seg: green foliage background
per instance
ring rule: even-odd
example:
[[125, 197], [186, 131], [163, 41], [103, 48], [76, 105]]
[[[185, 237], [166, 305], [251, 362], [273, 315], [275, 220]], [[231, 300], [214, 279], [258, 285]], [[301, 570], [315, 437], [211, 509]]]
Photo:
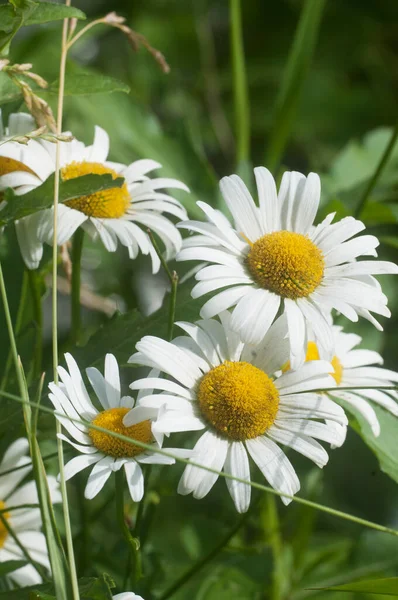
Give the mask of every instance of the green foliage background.
[[[199, 215], [194, 201], [201, 199], [223, 209], [218, 192], [217, 179], [238, 170], [252, 186], [249, 164], [236, 164], [234, 144], [235, 119], [229, 24], [229, 5], [227, 1], [141, 0], [74, 1], [92, 19], [114, 10], [164, 54], [172, 69], [166, 76], [143, 49], [136, 54], [119, 31], [101, 26], [94, 29], [71, 50], [67, 70], [64, 128], [89, 144], [95, 123], [107, 129], [111, 139], [111, 159], [127, 163], [145, 156], [163, 163], [162, 176], [177, 177], [189, 185], [193, 194], [180, 196], [190, 215]], [[325, 5], [318, 40], [302, 86], [288, 143], [275, 176], [287, 169], [320, 172], [323, 184], [322, 213], [354, 214], [366, 184], [379, 161], [397, 119], [398, 69], [398, 3], [394, 0], [329, 0]], [[287, 599], [324, 598], [330, 593], [310, 590], [366, 577], [398, 575], [398, 538], [371, 531], [294, 504], [287, 508], [278, 506], [281, 523], [281, 553], [286, 585], [280, 596]], [[145, 598], [157, 597], [194, 562], [217, 545], [239, 519], [221, 480], [203, 501], [177, 496], [175, 490], [182, 466], [151, 472], [144, 578], [140, 589]], [[353, 416], [353, 428], [364, 435], [369, 447], [352, 428], [343, 448], [330, 452], [330, 462], [322, 473], [295, 455], [292, 459], [303, 482], [301, 495], [382, 524], [398, 527], [398, 426], [381, 408], [382, 437], [374, 442], [364, 423]], [[247, 0], [241, 3], [251, 124], [250, 161], [253, 166], [264, 164], [277, 115], [275, 108], [303, 2], [296, 0], [269, 2]], [[143, 322], [134, 277], [146, 266], [144, 260], [131, 262], [122, 250], [110, 255], [97, 244], [85, 244], [84, 279], [97, 294], [115, 298], [125, 314], [109, 321], [97, 311], [85, 311], [85, 347], [69, 348], [83, 367], [93, 364], [101, 368], [105, 352], [112, 351], [125, 363], [139, 337], [165, 323], [165, 311]], [[171, 598], [209, 600], [268, 598], [272, 574], [272, 562], [266, 498], [253, 496], [255, 507], [228, 547]], [[121, 564], [127, 551], [115, 525], [112, 488], [109, 484], [98, 498], [82, 507], [79, 497], [86, 478], [85, 472], [71, 483], [73, 529], [76, 534], [79, 576], [112, 575], [122, 590]], [[361, 217], [370, 230], [381, 238], [380, 257], [398, 261], [398, 152], [396, 148]], [[53, 84], [44, 96], [54, 107], [59, 64], [60, 24], [25, 27], [17, 34], [11, 48], [12, 63], [33, 62], [33, 70]], [[392, 280], [382, 277], [392, 314], [382, 335], [364, 321], [352, 328], [364, 337], [364, 346], [382, 352], [387, 367], [398, 371], [397, 348], [398, 302]], [[0, 239], [0, 249], [10, 302], [16, 314], [24, 270], [12, 231]], [[19, 431], [20, 410], [6, 401], [0, 416], [1, 446], [6, 447]], [[189, 284], [179, 290], [178, 318], [196, 319], [199, 303], [189, 302]], [[18, 341], [23, 355], [29, 356], [34, 328], [29, 310], [24, 316]], [[39, 442], [50, 452], [54, 449], [52, 419], [43, 416]], [[5, 115], [21, 108], [21, 100], [10, 93], [2, 110]], [[115, 87], [108, 78], [118, 78], [131, 92], [102, 93]], [[47, 326], [45, 365], [51, 373], [49, 322]], [[8, 350], [6, 341], [0, 345], [0, 365], [5, 366]], [[333, 592], [335, 600], [355, 598], [355, 592]], [[124, 368], [124, 380], [128, 384], [137, 373]], [[68, 321], [61, 309], [61, 331], [67, 332]], [[67, 298], [60, 298], [61, 306], [67, 306]], [[372, 598], [371, 592], [359, 596]]]

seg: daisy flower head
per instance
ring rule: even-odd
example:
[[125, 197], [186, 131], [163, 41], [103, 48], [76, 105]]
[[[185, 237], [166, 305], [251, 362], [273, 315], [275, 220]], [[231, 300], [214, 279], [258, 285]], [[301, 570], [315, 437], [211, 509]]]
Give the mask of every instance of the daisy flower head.
[[219, 212], [204, 203], [198, 203], [209, 222], [189, 221], [178, 225], [197, 234], [185, 242], [177, 259], [205, 261], [212, 264], [199, 270], [196, 276], [198, 282], [191, 294], [196, 298], [211, 292], [217, 293], [204, 304], [201, 313], [202, 318], [211, 318], [226, 309], [234, 307], [230, 326], [248, 343], [259, 344], [280, 311], [286, 314], [290, 340], [290, 360], [293, 368], [300, 366], [305, 360], [308, 324], [312, 326], [317, 344], [331, 357], [333, 353], [333, 336], [325, 314], [333, 308], [355, 322], [361, 315], [379, 327], [370, 311], [388, 317], [387, 300], [373, 274], [398, 273], [398, 267], [393, 263], [382, 261], [356, 261], [361, 256], [376, 256], [377, 238], [368, 235], [352, 238], [366, 227], [352, 216], [333, 223], [334, 214], [329, 214], [319, 226], [314, 225], [320, 199], [320, 178], [313, 172], [306, 177], [298, 172], [285, 172], [278, 194], [272, 174], [263, 167], [254, 168], [259, 202], [257, 206], [244, 183], [237, 175], [223, 178], [220, 183], [221, 192], [233, 219], [233, 225]]
[[[18, 508], [19, 506], [29, 504], [38, 504], [38, 498], [35, 481], [29, 481], [20, 485], [22, 481], [32, 470], [31, 458], [28, 456], [29, 446], [27, 439], [19, 438], [8, 447], [0, 464], [0, 506], [3, 517], [20, 543], [26, 550], [31, 559], [35, 562], [50, 570], [50, 565], [45, 537], [41, 530], [42, 524], [40, 508]], [[0, 521], [0, 562], [15, 560], [26, 560], [24, 554], [4, 523]], [[7, 574], [7, 578], [10, 584], [20, 587], [38, 584], [42, 582], [41, 576], [32, 564], [28, 564]], [[61, 497], [55, 477], [49, 476], [48, 481], [52, 503], [61, 502]]]
[[[153, 428], [156, 412], [152, 412], [150, 417], [129, 427], [124, 426], [123, 417], [134, 407], [134, 399], [128, 396], [121, 397], [121, 389], [118, 363], [112, 354], [106, 354], [104, 376], [94, 366], [85, 370], [101, 410], [92, 403], [77, 363], [70, 354], [64, 354], [68, 370], [60, 366], [58, 371], [61, 382], [57, 385], [53, 382], [49, 384], [50, 392], [49, 397], [57, 412], [56, 416], [73, 440], [61, 433], [59, 437], [78, 450], [79, 455], [71, 459], [65, 466], [66, 481], [89, 466], [93, 466], [85, 490], [85, 498], [92, 499], [99, 493], [113, 472], [124, 468], [131, 499], [136, 502], [142, 499], [144, 491], [144, 481], [141, 465], [148, 464], [174, 464], [174, 459], [156, 452], [162, 445], [163, 435], [154, 433]], [[153, 450], [144, 448], [87, 426], [82, 422], [71, 421], [70, 418], [88, 422], [93, 425], [130, 438], [137, 441], [150, 445]], [[167, 449], [174, 454], [179, 454], [179, 449]]]
[[[169, 378], [150, 377], [133, 382], [130, 387], [134, 390], [158, 390], [139, 399], [135, 408], [125, 416], [124, 425], [130, 426], [162, 407], [154, 428], [158, 433], [168, 435], [174, 432], [189, 431], [202, 431], [201, 435], [194, 448], [192, 461], [250, 482], [250, 456], [273, 488], [282, 494], [283, 502], [287, 505], [291, 500], [284, 495], [293, 496], [300, 488], [299, 480], [289, 459], [278, 444], [289, 446], [321, 467], [328, 462], [328, 454], [317, 439], [339, 446], [341, 439], [338, 431], [323, 421], [345, 425], [347, 420], [343, 409], [330, 399], [313, 392], [316, 388], [332, 387], [334, 380], [329, 374], [332, 370], [330, 363], [323, 361], [307, 362], [298, 371], [276, 372], [287, 361], [289, 344], [285, 316], [280, 317], [269, 329], [261, 345], [257, 347], [245, 344], [231, 328], [232, 317], [228, 311], [220, 313], [220, 320], [208, 319], [194, 324], [183, 322], [176, 323], [187, 335], [178, 337], [171, 343], [148, 335], [137, 344], [137, 353], [130, 358], [130, 362], [163, 371]], [[188, 465], [180, 481], [178, 491], [183, 494], [193, 493], [195, 498], [203, 498], [217, 481], [218, 475], [193, 465]], [[245, 512], [249, 507], [251, 489], [249, 485], [226, 477], [227, 487], [238, 511]]]
[[[96, 126], [93, 144], [89, 146], [75, 139], [69, 142], [60, 142], [60, 173], [63, 181], [89, 174], [110, 174], [113, 179], [123, 177], [125, 181], [123, 185], [66, 201], [58, 206], [58, 224], [57, 241], [60, 246], [68, 241], [80, 226], [93, 237], [99, 237], [108, 251], [116, 251], [119, 242], [128, 249], [130, 258], [135, 258], [140, 251], [151, 257], [153, 273], [160, 269], [160, 262], [147, 231], [149, 229], [159, 237], [164, 245], [166, 261], [172, 259], [180, 249], [182, 241], [180, 234], [175, 225], [165, 214], [181, 219], [186, 219], [186, 211], [179, 202], [164, 190], [179, 189], [189, 192], [188, 188], [179, 180], [167, 178], [151, 178], [147, 175], [153, 170], [162, 167], [159, 163], [149, 159], [138, 160], [128, 165], [108, 161], [109, 137], [103, 129]], [[17, 195], [21, 195], [42, 184], [56, 170], [56, 144], [42, 139], [32, 139], [24, 146], [12, 141], [0, 146], [0, 190], [11, 186]], [[23, 257], [28, 269], [38, 268], [43, 252], [43, 243], [53, 244], [53, 209], [49, 208], [25, 217], [17, 222], [17, 234]]]
[[[393, 415], [398, 417], [398, 394], [396, 390], [374, 389], [392, 386], [396, 386], [398, 382], [398, 373], [375, 365], [382, 365], [384, 361], [380, 354], [371, 350], [357, 348], [363, 338], [353, 333], [345, 333], [341, 326], [333, 326], [333, 334], [335, 342], [335, 354], [331, 362], [334, 368], [332, 375], [335, 379], [336, 387], [332, 392], [328, 392], [329, 396], [337, 400], [343, 400], [349, 408], [350, 406], [367, 421], [373, 433], [377, 438], [380, 434], [380, 424], [372, 405], [374, 403], [384, 408]], [[308, 343], [307, 360], [316, 360], [321, 358], [314, 340]], [[352, 390], [343, 389], [351, 387], [364, 389]], [[371, 389], [365, 389], [368, 384]]]

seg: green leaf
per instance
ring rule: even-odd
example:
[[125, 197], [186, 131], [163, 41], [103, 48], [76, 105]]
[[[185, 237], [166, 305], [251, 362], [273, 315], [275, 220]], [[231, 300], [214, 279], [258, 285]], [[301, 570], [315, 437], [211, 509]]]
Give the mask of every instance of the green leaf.
[[273, 127], [271, 132], [266, 162], [271, 171], [277, 166], [282, 156], [292, 128], [301, 92], [317, 41], [325, 0], [305, 0], [295, 35], [290, 51], [279, 94], [277, 98], [273, 119]]
[[36, 3], [30, 0], [15, 0], [9, 4], [0, 6], [0, 56], [7, 56], [9, 51], [9, 46], [12, 39], [16, 33], [35, 9], [37, 5]]
[[[42, 185], [24, 195], [16, 196], [11, 189], [7, 189], [5, 193], [6, 206], [0, 213], [0, 225], [4, 225], [43, 209], [49, 208], [53, 204], [54, 194], [54, 180], [55, 176], [53, 173]], [[59, 188], [59, 201], [63, 202], [111, 188], [120, 187], [124, 184], [124, 178], [113, 179], [109, 174], [100, 175], [91, 174], [78, 177], [65, 181], [60, 181]]]
[[384, 409], [373, 403], [372, 406], [380, 423], [381, 431], [379, 437], [375, 437], [371, 430], [369, 425], [359, 412], [343, 401], [338, 400], [345, 410], [355, 416], [356, 421], [351, 424], [366, 444], [373, 452], [376, 456], [380, 464], [381, 469], [395, 481], [398, 483], [398, 455], [397, 432], [397, 417], [393, 415]]
[[24, 23], [24, 25], [35, 25], [63, 19], [67, 18], [86, 19], [84, 12], [74, 7], [66, 6], [62, 4], [58, 4], [51, 2], [40, 2], [33, 10]]
[[[129, 93], [130, 87], [125, 83], [117, 79], [101, 73], [86, 72], [82, 73], [66, 73], [65, 96], [87, 95], [96, 94], [116, 92], [122, 92]], [[58, 81], [51, 83], [48, 91], [55, 94], [58, 94]]]
[[[81, 368], [94, 365], [103, 368], [104, 355], [111, 350], [121, 364], [126, 363], [135, 350], [135, 344], [145, 335], [152, 334], [166, 339], [168, 314], [168, 297], [162, 308], [149, 317], [143, 317], [136, 309], [123, 315], [118, 314], [104, 324], [89, 340], [85, 346], [73, 349], [73, 355]], [[204, 302], [203, 298], [193, 300], [190, 295], [192, 287], [192, 280], [178, 287], [175, 321], [184, 320], [193, 322], [199, 318], [199, 311]]]
[[319, 589], [331, 591], [340, 591], [361, 593], [383, 595], [398, 596], [398, 577], [392, 577], [390, 578], [384, 578], [368, 580], [362, 580], [341, 585], [324, 588], [310, 588], [313, 589]]
[[8, 560], [10, 561], [1, 562], [0, 565], [0, 577], [4, 577], [5, 575], [25, 566], [28, 562], [21, 560]]
[[242, 571], [233, 567], [227, 567], [216, 571], [202, 581], [196, 596], [197, 600], [229, 600], [232, 598], [238, 598], [241, 600], [251, 600], [255, 597], [258, 590], [258, 585]]

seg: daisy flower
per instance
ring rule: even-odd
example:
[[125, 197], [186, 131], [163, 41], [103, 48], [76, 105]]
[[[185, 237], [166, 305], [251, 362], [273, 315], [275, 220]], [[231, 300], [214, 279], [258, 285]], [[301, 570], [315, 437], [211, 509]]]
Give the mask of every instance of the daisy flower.
[[[104, 376], [94, 367], [86, 369], [87, 376], [102, 410], [97, 409], [91, 401], [77, 364], [70, 354], [64, 354], [69, 371], [60, 366], [58, 371], [61, 382], [58, 386], [53, 382], [49, 384], [50, 392], [49, 397], [57, 412], [66, 416], [55, 415], [74, 441], [59, 433], [59, 437], [73, 446], [80, 454], [69, 461], [65, 466], [65, 477], [67, 481], [86, 467], [94, 465], [85, 488], [85, 498], [92, 499], [99, 493], [112, 473], [124, 468], [130, 494], [134, 502], [140, 501], [144, 492], [144, 481], [141, 464], [172, 464], [176, 461], [170, 457], [157, 453], [156, 449], [161, 447], [163, 436], [154, 434], [152, 418], [156, 417], [155, 412], [148, 418], [130, 427], [123, 426], [123, 417], [134, 407], [134, 399], [128, 396], [121, 397], [119, 370], [116, 358], [111, 354], [106, 355]], [[87, 420], [92, 424], [152, 446], [154, 450], [147, 450], [135, 444], [126, 442], [103, 432], [88, 427], [82, 423], [73, 422], [67, 418]], [[174, 449], [166, 449], [176, 455], [189, 455], [189, 451]]]
[[[300, 482], [290, 461], [278, 444], [286, 445], [307, 457], [321, 468], [328, 462], [328, 455], [317, 439], [336, 445], [341, 443], [340, 432], [321, 421], [325, 419], [343, 426], [347, 421], [344, 410], [331, 400], [312, 391], [318, 388], [331, 387], [335, 381], [329, 374], [333, 369], [327, 361], [306, 362], [299, 370], [274, 374], [287, 361], [289, 344], [286, 334], [286, 322], [283, 316], [269, 329], [260, 347], [245, 345], [231, 328], [231, 314], [226, 311], [220, 314], [221, 321], [209, 319], [193, 324], [182, 321], [176, 324], [189, 335], [176, 338], [172, 343], [147, 335], [136, 346], [138, 352], [130, 358], [130, 362], [158, 369], [169, 378], [150, 377], [133, 382], [130, 387], [134, 390], [158, 389], [160, 393], [151, 393], [138, 400], [137, 407], [128, 413], [124, 419], [125, 426], [133, 425], [162, 407], [154, 429], [161, 434], [185, 431], [203, 431], [191, 456], [195, 462], [250, 482], [249, 456], [254, 461], [273, 488], [282, 494], [293, 495], [300, 489]], [[218, 475], [188, 464], [180, 481], [178, 491], [183, 494], [193, 493], [195, 498], [203, 498], [217, 481]], [[249, 485], [227, 478], [226, 483], [237, 510], [244, 513], [249, 508], [251, 489]], [[282, 496], [283, 503], [288, 504], [290, 499]]]
[[[11, 528], [20, 543], [26, 550], [31, 559], [50, 570], [50, 565], [45, 537], [41, 530], [42, 522], [39, 508], [24, 508], [18, 509], [19, 505], [32, 504], [38, 504], [38, 498], [35, 481], [30, 481], [20, 486], [20, 483], [32, 469], [31, 459], [27, 454], [29, 450], [28, 440], [21, 438], [11, 444], [6, 451], [0, 464], [0, 508], [3, 516]], [[3, 523], [0, 521], [0, 562], [15, 560], [27, 560], [20, 548]], [[40, 575], [32, 564], [28, 564], [6, 575], [9, 582], [19, 587], [39, 584], [43, 581]], [[61, 502], [61, 496], [55, 478], [50, 476], [48, 482], [53, 503]]]
[[331, 357], [333, 353], [333, 336], [325, 314], [334, 308], [355, 322], [361, 315], [380, 328], [370, 311], [388, 317], [387, 300], [373, 274], [398, 273], [398, 267], [393, 263], [382, 261], [355, 261], [360, 256], [376, 256], [377, 238], [368, 235], [352, 238], [366, 227], [363, 223], [349, 216], [333, 224], [334, 214], [328, 215], [320, 225], [314, 226], [320, 198], [320, 181], [318, 175], [311, 172], [307, 178], [296, 172], [285, 172], [278, 194], [272, 174], [266, 169], [260, 166], [254, 169], [257, 184], [259, 207], [254, 201], [242, 180], [236, 175], [223, 178], [220, 183], [221, 191], [233, 219], [233, 225], [219, 212], [202, 202], [198, 203], [208, 219], [207, 223], [196, 221], [183, 222], [178, 226], [200, 234], [185, 242], [176, 260], [196, 260], [214, 263], [199, 270], [196, 276], [198, 282], [191, 292], [194, 298], [217, 291], [204, 305], [201, 312], [202, 318], [210, 318], [233, 306], [231, 326], [247, 343], [259, 343], [280, 311], [287, 315], [291, 349], [289, 358], [294, 369], [304, 362], [307, 343], [307, 327], [311, 324], [318, 345]]
[[[353, 333], [344, 333], [343, 328], [338, 326], [333, 326], [333, 332], [335, 343], [335, 354], [331, 362], [334, 368], [333, 376], [336, 383], [336, 389], [327, 393], [330, 397], [343, 400], [348, 408], [352, 407], [354, 416], [357, 410], [368, 423], [373, 433], [376, 437], [380, 435], [380, 425], [376, 413], [372, 407], [372, 403], [378, 404], [395, 416], [398, 416], [398, 393], [394, 390], [373, 389], [378, 387], [393, 386], [398, 384], [398, 373], [375, 365], [383, 365], [383, 359], [379, 353], [369, 350], [356, 348], [363, 338]], [[315, 342], [309, 341], [307, 355], [307, 360], [318, 360], [320, 356]], [[368, 384], [372, 389], [344, 390], [338, 388], [353, 387], [366, 387]]]
[[[119, 242], [128, 249], [130, 258], [135, 258], [139, 251], [151, 256], [153, 273], [160, 269], [160, 262], [146, 229], [149, 229], [160, 237], [165, 247], [165, 259], [170, 260], [179, 251], [182, 242], [180, 234], [173, 223], [163, 213], [171, 214], [179, 219], [186, 219], [186, 211], [178, 201], [163, 190], [172, 188], [190, 191], [183, 183], [175, 179], [147, 177], [149, 172], [160, 167], [159, 163], [149, 159], [135, 161], [128, 166], [108, 161], [109, 136], [101, 127], [96, 127], [93, 143], [90, 147], [75, 139], [70, 142], [61, 142], [60, 170], [62, 179], [67, 180], [89, 174], [110, 174], [113, 178], [122, 177], [126, 180], [121, 188], [113, 188], [67, 201], [58, 206], [59, 215], [57, 241], [60, 246], [68, 241], [80, 226], [93, 237], [99, 236], [108, 251], [115, 251]], [[56, 144], [40, 139], [32, 139], [25, 146], [12, 141], [0, 146], [0, 190], [11, 186], [17, 195], [22, 195], [41, 185], [56, 169]], [[17, 222], [17, 235], [25, 263], [29, 269], [38, 268], [43, 252], [43, 242], [53, 245], [53, 208], [33, 213]], [[15, 114], [10, 116], [10, 124], [4, 135], [9, 136], [15, 131], [16, 123], [21, 128], [31, 129], [32, 121], [30, 115]]]

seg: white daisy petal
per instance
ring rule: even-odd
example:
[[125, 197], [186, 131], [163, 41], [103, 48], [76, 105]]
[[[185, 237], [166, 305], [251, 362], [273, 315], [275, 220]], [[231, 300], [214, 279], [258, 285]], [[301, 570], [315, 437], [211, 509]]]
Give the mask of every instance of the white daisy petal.
[[[243, 442], [232, 442], [229, 446], [223, 470], [233, 476], [250, 482], [250, 470], [248, 456]], [[236, 508], [239, 513], [243, 513], [247, 511], [250, 505], [251, 491], [251, 486], [232, 479], [226, 478], [226, 483], [230, 494], [234, 502]]]
[[[269, 483], [273, 488], [279, 492], [293, 496], [300, 488], [300, 483], [292, 465], [281, 448], [267, 437], [264, 436], [246, 441], [246, 446], [250, 455]], [[283, 496], [281, 498], [284, 504], [289, 504], [292, 500]]]
[[111, 466], [115, 459], [110, 456], [105, 456], [96, 463], [91, 472], [88, 479], [84, 494], [86, 499], [93, 499], [101, 490], [110, 476], [112, 472]]

